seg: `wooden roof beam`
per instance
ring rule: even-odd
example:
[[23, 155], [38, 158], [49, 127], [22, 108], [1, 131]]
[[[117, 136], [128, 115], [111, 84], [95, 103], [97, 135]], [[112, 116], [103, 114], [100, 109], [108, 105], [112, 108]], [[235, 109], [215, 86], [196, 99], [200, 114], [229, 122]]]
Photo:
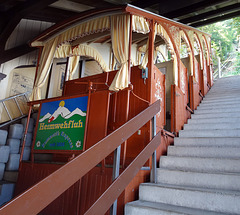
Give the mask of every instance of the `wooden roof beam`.
[[210, 0], [212, 1], [207, 0], [203, 0], [203, 1], [193, 4], [190, 5], [182, 8], [165, 13], [159, 14], [161, 15], [168, 18], [174, 18], [182, 16], [187, 14], [192, 13], [205, 8], [210, 6], [214, 6], [215, 5], [223, 2], [227, 0]]
[[64, 20], [70, 17], [75, 16], [80, 13], [69, 11], [61, 9], [51, 7], [47, 7], [43, 9], [45, 10], [37, 10], [32, 13], [29, 14], [25, 17], [28, 19], [42, 21], [56, 23]]
[[238, 10], [240, 7], [240, 3], [236, 3], [236, 4], [231, 5], [221, 8], [211, 11], [204, 13], [191, 17], [183, 19], [180, 19], [179, 22], [186, 24], [191, 23], [204, 19], [216, 16], [217, 15], [224, 14], [222, 13], [227, 13]]
[[143, 40], [144, 39], [148, 38], [148, 34], [145, 34], [133, 32], [132, 37], [132, 44], [135, 44]]
[[240, 11], [235, 12], [224, 15], [220, 16], [214, 18], [201, 21], [191, 24], [191, 26], [196, 27], [200, 27], [206, 25], [212, 24], [217, 22], [226, 20], [232, 18], [239, 16], [240, 16]]
[[0, 20], [0, 54], [1, 58], [2, 53], [4, 50], [6, 42], [10, 35], [22, 18], [24, 18], [27, 14], [32, 13], [32, 11], [43, 8], [52, 3], [56, 1], [57, 0], [40, 0], [42, 1], [34, 0], [28, 0], [18, 6], [16, 6], [3, 13], [1, 13]]
[[31, 47], [27, 44], [22, 45], [17, 47], [14, 47], [14, 48], [3, 51], [1, 56], [0, 59], [0, 64], [1, 64], [16, 58], [29, 53], [30, 52], [37, 50], [37, 48], [33, 47]]

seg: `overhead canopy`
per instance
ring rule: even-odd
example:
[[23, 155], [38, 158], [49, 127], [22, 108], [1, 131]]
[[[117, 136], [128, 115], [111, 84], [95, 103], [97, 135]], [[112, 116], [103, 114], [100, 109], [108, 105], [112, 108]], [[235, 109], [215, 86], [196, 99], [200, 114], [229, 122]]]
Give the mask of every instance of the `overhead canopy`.
[[[110, 87], [110, 90], [118, 91], [119, 90], [128, 87], [129, 82], [128, 77], [129, 42], [130, 24], [130, 15], [126, 13], [119, 14], [119, 12], [105, 15], [95, 18], [82, 20], [78, 23], [73, 22], [72, 26], [68, 26], [64, 29], [59, 30], [53, 35], [50, 28], [49, 32], [45, 36], [41, 36], [30, 44], [33, 46], [43, 46], [43, 49], [36, 80], [31, 98], [33, 100], [42, 99], [41, 90], [47, 79], [52, 61], [54, 57], [59, 58], [63, 57], [82, 56], [89, 56], [95, 59], [99, 64], [103, 70], [107, 72], [109, 69], [99, 53], [94, 48], [87, 45], [81, 44], [77, 46], [72, 46], [71, 43], [89, 35], [96, 34], [111, 30], [111, 39], [114, 56], [120, 66], [120, 68]], [[149, 33], [149, 24], [143, 17], [133, 16], [132, 28], [134, 32]], [[73, 71], [70, 71], [70, 77]], [[71, 67], [75, 69], [75, 65]], [[77, 63], [76, 59], [74, 62]]]
[[[143, 34], [148, 34], [150, 31], [150, 20], [156, 20], [154, 33], [164, 37], [171, 49], [177, 51], [172, 53], [175, 61], [175, 72], [177, 73], [177, 57], [179, 47], [178, 42], [175, 38], [179, 34], [180, 28], [184, 28], [188, 30], [192, 29], [191, 27], [172, 21], [132, 6], [127, 5], [123, 7], [115, 8], [92, 12], [73, 19], [51, 28], [34, 40], [31, 44], [33, 46], [39, 46], [43, 47], [36, 79], [31, 99], [34, 100], [42, 99], [41, 90], [45, 83], [48, 77], [50, 68], [54, 57], [70, 57], [73, 64], [71, 66], [70, 77], [76, 67], [77, 61], [75, 56], [87, 55], [93, 58], [97, 61], [104, 71], [108, 71], [110, 69], [95, 49], [87, 44], [88, 40], [85, 38], [89, 38], [92, 40], [96, 40], [98, 36], [110, 37], [114, 57], [119, 66], [119, 70], [110, 87], [110, 90], [117, 91], [128, 87], [129, 81], [129, 76], [128, 78], [130, 61], [129, 50], [130, 45], [129, 40], [131, 31]], [[143, 67], [146, 67], [148, 60], [148, 40], [146, 37], [146, 46], [145, 58], [143, 62]], [[170, 28], [170, 33], [174, 34], [171, 38], [169, 32], [164, 28]], [[163, 21], [163, 26], [158, 23]]]

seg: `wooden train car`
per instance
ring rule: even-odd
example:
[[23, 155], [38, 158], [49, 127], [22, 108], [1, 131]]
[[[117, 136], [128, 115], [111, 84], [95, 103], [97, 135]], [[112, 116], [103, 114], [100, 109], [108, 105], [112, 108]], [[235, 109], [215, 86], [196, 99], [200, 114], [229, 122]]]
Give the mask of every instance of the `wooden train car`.
[[[15, 193], [20, 194], [76, 157], [91, 149], [100, 141], [132, 119], [156, 101], [160, 100], [160, 110], [156, 115], [156, 133], [161, 132], [161, 143], [157, 150], [157, 162], [162, 154], [166, 154], [168, 145], [173, 144], [173, 139], [196, 108], [213, 83], [211, 67], [211, 54], [210, 35], [193, 28], [130, 5], [110, 9], [89, 11], [50, 28], [34, 40], [30, 45], [40, 47], [40, 52], [34, 87], [29, 105], [33, 108], [38, 108], [38, 118], [32, 148], [30, 162], [22, 161]], [[112, 181], [113, 169], [115, 154], [111, 153], [83, 177], [75, 183], [55, 200], [39, 213], [41, 214], [83, 214], [108, 187]], [[149, 121], [124, 142], [120, 149], [120, 172], [124, 171], [128, 166], [148, 144], [153, 137], [152, 125]], [[118, 198], [118, 212], [122, 215], [124, 204], [137, 198], [138, 184], [149, 180], [152, 163], [150, 158]]]

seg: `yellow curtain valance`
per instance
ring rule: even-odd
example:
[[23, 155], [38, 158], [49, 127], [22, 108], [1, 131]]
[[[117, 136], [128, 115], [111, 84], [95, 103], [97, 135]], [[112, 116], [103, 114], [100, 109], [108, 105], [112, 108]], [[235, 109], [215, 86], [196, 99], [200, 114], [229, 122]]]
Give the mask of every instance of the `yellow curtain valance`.
[[[163, 49], [161, 45], [159, 46], [158, 46], [154, 49], [157, 51], [155, 52], [160, 52], [164, 60], [167, 61], [168, 60], [167, 57], [169, 57], [165, 55], [167, 54], [165, 54]], [[157, 53], [156, 54], [157, 57]]]
[[162, 37], [165, 41], [169, 49], [170, 48], [172, 50], [174, 50], [172, 43], [169, 36], [166, 31], [162, 26], [162, 25], [156, 23], [155, 26], [155, 30], [156, 34]]
[[101, 67], [103, 71], [107, 72], [109, 71], [108, 67], [106, 63], [98, 51], [94, 48], [88, 45], [81, 44], [76, 47], [73, 50], [70, 44], [68, 45], [65, 44], [57, 48], [54, 57], [57, 58], [64, 58], [69, 57], [69, 79], [71, 80], [73, 75], [75, 72], [77, 68], [79, 60], [80, 59], [79, 56], [85, 56], [93, 58], [100, 66]]
[[139, 33], [146, 34], [150, 32], [149, 24], [145, 18], [140, 16], [134, 15], [132, 15], [132, 31], [135, 32]]
[[57, 48], [56, 49], [54, 56], [54, 58], [65, 58], [69, 57], [72, 53], [72, 48], [70, 44], [64, 44], [62, 45]]
[[85, 56], [93, 58], [99, 64], [103, 71], [108, 72], [109, 70], [109, 69], [106, 63], [98, 51], [94, 48], [89, 45], [81, 44], [73, 48], [72, 49], [71, 45], [65, 45], [65, 44], [57, 48], [55, 53], [54, 58], [63, 58], [75, 56]]
[[58, 45], [60, 45], [66, 42], [70, 42], [77, 39], [91, 34], [105, 31], [110, 29], [110, 20], [108, 16], [104, 17], [103, 17], [95, 19], [89, 21], [76, 26], [58, 35]]
[[99, 64], [103, 71], [108, 72], [109, 70], [109, 69], [106, 63], [98, 51], [94, 48], [88, 45], [81, 44], [79, 45], [73, 49], [72, 54], [72, 56], [86, 56], [91, 57]]
[[37, 76], [36, 82], [34, 86], [33, 91], [30, 97], [31, 100], [37, 100], [42, 99], [41, 92], [41, 88], [43, 87], [46, 80], [48, 76], [50, 68], [50, 66], [54, 57], [57, 58], [63, 58], [70, 57], [70, 61], [73, 65], [70, 66], [69, 75], [70, 80], [76, 70], [79, 59], [79, 57], [73, 57], [76, 56], [87, 56], [91, 57], [97, 61], [103, 70], [104, 71], [109, 71], [107, 64], [105, 62], [102, 57], [97, 50], [90, 46], [81, 44], [72, 50], [72, 47], [68, 44], [64, 44], [58, 47], [57, 46], [57, 41], [56, 39], [48, 42], [44, 47], [40, 63], [39, 72]]

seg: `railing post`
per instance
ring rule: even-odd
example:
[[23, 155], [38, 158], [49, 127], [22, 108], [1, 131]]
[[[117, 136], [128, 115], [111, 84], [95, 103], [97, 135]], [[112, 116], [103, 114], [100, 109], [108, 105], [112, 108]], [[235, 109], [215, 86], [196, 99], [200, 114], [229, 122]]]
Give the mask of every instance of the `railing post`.
[[[119, 176], [120, 164], [120, 159], [121, 149], [121, 145], [117, 147], [114, 152], [113, 170], [112, 181], [113, 181]], [[111, 207], [110, 212], [111, 215], [116, 215], [117, 213], [117, 198]]]
[[[156, 159], [156, 150], [155, 150], [152, 155], [152, 166], [151, 173], [151, 177], [150, 181], [153, 183], [156, 183], [157, 182], [156, 175], [156, 170], [157, 166]], [[156, 135], [156, 115], [152, 118], [151, 122], [152, 120], [152, 137], [153, 139]]]
[[15, 97], [14, 100], [20, 112], [21, 116], [23, 116], [23, 112], [22, 111], [17, 100], [16, 99]]
[[23, 155], [25, 147], [26, 140], [28, 129], [29, 124], [31, 115], [32, 107], [32, 105], [30, 105], [29, 112], [28, 111], [28, 116], [25, 129], [23, 139], [22, 150], [20, 154], [20, 164], [22, 161]]
[[221, 72], [222, 74], [221, 68], [221, 64], [220, 57], [218, 57], [218, 71], [219, 77], [220, 79], [222, 75]]
[[11, 121], [13, 120], [6, 106], [4, 101], [2, 102], [5, 109], [7, 113], [7, 114]]

